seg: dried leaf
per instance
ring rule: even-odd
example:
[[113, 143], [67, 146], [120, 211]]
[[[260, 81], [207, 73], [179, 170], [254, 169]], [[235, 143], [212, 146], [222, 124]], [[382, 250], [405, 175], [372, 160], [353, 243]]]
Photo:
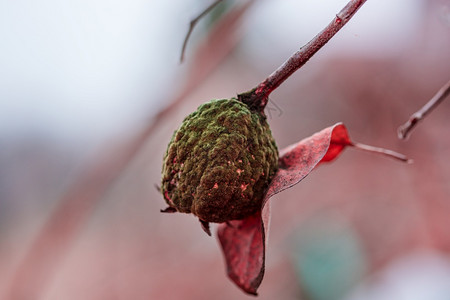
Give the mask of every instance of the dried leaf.
[[218, 231], [218, 237], [221, 244], [227, 265], [228, 276], [242, 289], [249, 294], [257, 295], [256, 291], [262, 280], [264, 273], [265, 250], [264, 237], [265, 231], [262, 224], [261, 211], [243, 220], [231, 221], [220, 225]]
[[267, 239], [270, 214], [269, 210], [270, 206], [269, 199], [274, 195], [298, 183], [303, 179], [320, 163], [334, 160], [346, 146], [353, 146], [368, 151], [390, 156], [404, 161], [408, 161], [405, 157], [397, 153], [352, 142], [349, 137], [346, 127], [342, 123], [338, 123], [282, 150], [279, 159], [279, 169], [271, 182], [264, 198], [262, 211], [243, 220], [238, 220], [225, 223], [219, 225], [218, 236], [226, 261], [228, 275], [241, 289], [250, 294], [255, 295], [264, 274], [265, 250]]
[[267, 200], [272, 196], [286, 189], [291, 187], [299, 182], [309, 174], [320, 161], [327, 162], [332, 160], [338, 156], [344, 147], [351, 144], [345, 127], [342, 123], [338, 123], [294, 144], [287, 147], [280, 152], [279, 165], [279, 169], [272, 181], [268, 189], [265, 199]]

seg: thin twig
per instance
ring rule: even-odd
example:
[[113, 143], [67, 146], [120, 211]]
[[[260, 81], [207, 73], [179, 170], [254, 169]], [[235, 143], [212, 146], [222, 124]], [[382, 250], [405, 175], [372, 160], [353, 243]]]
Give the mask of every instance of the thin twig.
[[367, 0], [351, 0], [348, 3], [325, 28], [310, 41], [296, 52], [274, 72], [270, 75], [254, 89], [249, 92], [238, 95], [242, 101], [252, 107], [262, 112], [267, 104], [269, 94], [279, 86], [296, 71], [300, 68], [319, 50], [345, 25], [366, 1]]
[[450, 94], [450, 81], [448, 81], [433, 97], [430, 101], [425, 104], [422, 108], [410, 116], [409, 120], [398, 128], [398, 135], [399, 139], [404, 139], [408, 138], [412, 129], [422, 120]]
[[201, 18], [202, 18], [218, 5], [223, 0], [216, 0], [208, 7], [195, 18], [196, 19], [191, 20], [188, 31], [185, 37], [182, 48], [180, 58], [180, 63], [182, 63], [184, 59], [185, 52], [187, 45], [189, 39], [192, 33], [195, 26]]
[[402, 154], [399, 153], [394, 151], [382, 148], [372, 146], [359, 143], [352, 143], [351, 146], [353, 146], [358, 149], [369, 152], [377, 154], [379, 154], [404, 162], [409, 163], [413, 163], [413, 160], [408, 158]]

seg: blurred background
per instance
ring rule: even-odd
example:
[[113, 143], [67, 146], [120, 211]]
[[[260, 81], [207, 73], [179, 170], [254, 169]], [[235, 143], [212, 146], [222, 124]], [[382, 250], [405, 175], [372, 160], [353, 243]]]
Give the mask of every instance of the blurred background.
[[[190, 21], [212, 2], [204, 0], [143, 1], [21, 1], [0, 2], [0, 299], [250, 299], [227, 278], [221, 251], [215, 238], [206, 236], [193, 216], [158, 212], [167, 206], [155, 186], [159, 184], [163, 154], [171, 136], [185, 116], [209, 99], [228, 98], [254, 87], [324, 27], [348, 1], [344, 0], [225, 1], [198, 24], [191, 38], [183, 65], [179, 63], [180, 49]], [[415, 160], [412, 166], [347, 148], [337, 161], [320, 167], [299, 184], [273, 198], [270, 240], [266, 255], [266, 274], [259, 291], [259, 299], [450, 299], [450, 166], [447, 159], [450, 148], [450, 101], [443, 102], [414, 132], [408, 141], [397, 140], [396, 128], [431, 98], [450, 77], [450, 2], [446, 0], [369, 0], [352, 19], [322, 50], [272, 94], [266, 113], [280, 149], [340, 121], [345, 123], [353, 140], [398, 151]]]

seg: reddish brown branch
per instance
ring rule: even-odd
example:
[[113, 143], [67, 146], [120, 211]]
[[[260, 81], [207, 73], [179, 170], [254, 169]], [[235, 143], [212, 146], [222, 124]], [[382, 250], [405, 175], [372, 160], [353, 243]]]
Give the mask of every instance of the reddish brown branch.
[[318, 34], [310, 41], [296, 52], [274, 72], [270, 75], [254, 89], [249, 92], [245, 93], [239, 95], [240, 99], [251, 107], [262, 112], [267, 104], [269, 94], [278, 87], [296, 71], [300, 68], [319, 50], [344, 26], [366, 1], [367, 0], [351, 0], [322, 31]]
[[448, 81], [433, 97], [430, 101], [426, 103], [423, 107], [412, 115], [407, 122], [398, 128], [398, 137], [401, 139], [406, 139], [409, 135], [413, 128], [422, 120], [450, 94], [450, 81]]

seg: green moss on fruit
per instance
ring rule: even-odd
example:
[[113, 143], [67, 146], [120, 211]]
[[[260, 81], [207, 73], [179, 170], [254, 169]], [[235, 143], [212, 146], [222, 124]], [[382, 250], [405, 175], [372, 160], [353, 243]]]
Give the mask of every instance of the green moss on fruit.
[[169, 144], [164, 158], [161, 190], [168, 205], [180, 212], [194, 214], [204, 221], [221, 223], [229, 220], [242, 219], [254, 213], [260, 209], [265, 190], [277, 170], [278, 158], [278, 151], [266, 119], [261, 114], [251, 111], [244, 103], [234, 99], [214, 100], [202, 105], [194, 112], [185, 118], [180, 127], [174, 134]]

